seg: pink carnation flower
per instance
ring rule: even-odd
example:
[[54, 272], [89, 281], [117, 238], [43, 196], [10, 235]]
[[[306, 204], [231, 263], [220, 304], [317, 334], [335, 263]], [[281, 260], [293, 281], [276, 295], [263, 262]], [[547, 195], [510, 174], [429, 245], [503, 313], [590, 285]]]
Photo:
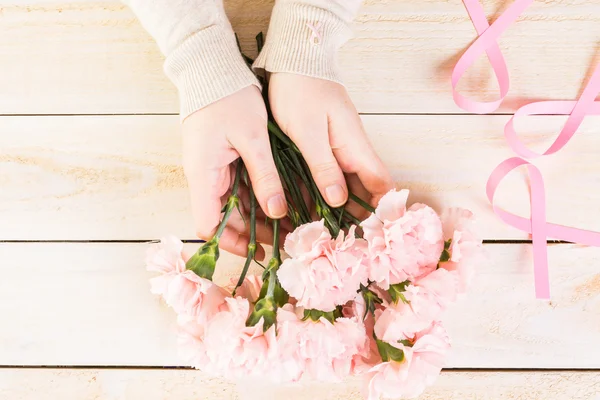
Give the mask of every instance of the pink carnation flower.
[[206, 352], [206, 347], [204, 343], [204, 324], [200, 324], [196, 318], [186, 315], [179, 315], [177, 319], [178, 329], [178, 354], [183, 361], [189, 365], [204, 372], [215, 376], [219, 373], [213, 368], [211, 368], [210, 361]]
[[266, 332], [263, 332], [263, 320], [251, 327], [246, 327], [246, 321], [250, 313], [250, 304], [247, 299], [240, 297], [227, 298], [225, 308], [208, 321], [205, 327], [203, 343], [205, 347], [209, 365], [223, 376], [234, 379], [256, 376], [269, 377], [269, 373], [277, 362], [277, 346], [274, 327], [269, 328]]
[[289, 304], [278, 310], [277, 323], [278, 334], [277, 338], [282, 359], [294, 362], [296, 370], [301, 371], [308, 377], [322, 381], [329, 381], [338, 382], [353, 372], [356, 363], [359, 359], [369, 348], [364, 326], [358, 318], [338, 318], [333, 324], [322, 317], [319, 321], [307, 320], [303, 321], [297, 314], [304, 311], [300, 309], [295, 309]]
[[378, 400], [382, 398], [414, 398], [420, 395], [426, 387], [432, 385], [440, 374], [445, 358], [450, 347], [448, 336], [445, 330], [441, 324], [435, 323], [425, 330], [417, 334], [412, 348], [398, 343], [396, 347], [402, 349], [404, 353], [404, 360], [400, 362], [392, 361], [382, 363], [372, 368], [368, 376], [368, 400]]
[[256, 301], [263, 280], [258, 276], [248, 275], [238, 290], [235, 298], [228, 297], [217, 313], [209, 319], [199, 322], [199, 318], [183, 315], [178, 315], [179, 335], [178, 340], [179, 352], [184, 360], [195, 368], [212, 375], [237, 379], [249, 377], [260, 377], [276, 383], [296, 381], [303, 372], [289, 362], [289, 357], [283, 357], [276, 340], [274, 326], [263, 332], [263, 320], [251, 328], [245, 325], [251, 310], [251, 302]]
[[432, 321], [439, 320], [442, 314], [450, 305], [456, 301], [458, 285], [457, 278], [455, 274], [440, 268], [414, 281], [413, 284], [407, 286], [404, 295], [406, 299], [409, 303], [413, 313], [422, 319]]
[[282, 287], [293, 297], [297, 300], [297, 305], [309, 309], [315, 309], [327, 312], [332, 311], [339, 305], [343, 305], [354, 298], [361, 283], [366, 284], [367, 280], [368, 269], [365, 264], [367, 247], [366, 242], [354, 237], [355, 226], [351, 228], [348, 234], [344, 238], [344, 232], [340, 232], [339, 236], [333, 241], [322, 220], [300, 226], [286, 238], [284, 248], [291, 257], [283, 262], [277, 274]]
[[374, 329], [375, 319], [371, 313], [366, 313], [366, 318], [362, 319], [365, 316], [366, 306], [364, 299], [361, 293], [358, 293], [353, 301], [346, 304], [342, 310], [342, 315], [347, 318], [362, 321], [365, 328], [366, 338], [367, 342], [362, 351], [354, 359], [353, 375], [359, 375], [368, 371], [382, 359], [379, 356], [377, 346], [374, 337]]
[[153, 246], [148, 250], [146, 262], [149, 271], [162, 273], [160, 275], [151, 279], [151, 292], [162, 296], [166, 303], [174, 309], [176, 313], [195, 316], [205, 320], [213, 316], [224, 302], [228, 294], [225, 290], [206, 279], [200, 277], [186, 268], [183, 250], [183, 243], [172, 235], [162, 239], [160, 243]]
[[458, 279], [458, 289], [459, 293], [464, 293], [471, 282], [475, 273], [476, 267], [484, 262], [486, 257], [484, 252], [481, 238], [476, 234], [474, 226], [475, 225], [473, 213], [465, 209], [453, 208], [446, 211], [442, 216], [444, 231], [444, 240], [451, 240], [451, 244], [449, 249], [450, 257], [448, 261], [440, 263], [440, 268], [456, 272]]
[[395, 284], [418, 277], [435, 269], [443, 249], [443, 237], [441, 220], [434, 210], [423, 204], [414, 204], [407, 211], [406, 204], [409, 190], [392, 191], [386, 194], [380, 201], [375, 213], [361, 223], [364, 233], [364, 237], [368, 241], [371, 260], [369, 279], [377, 283], [382, 289], [387, 290], [391, 284]]
[[396, 304], [391, 303], [381, 310], [376, 310], [374, 330], [376, 337], [380, 340], [394, 344], [403, 340], [413, 340], [416, 334], [430, 326], [433, 321], [429, 315], [416, 313], [413, 309], [410, 304], [400, 301]]
[[322, 255], [323, 247], [332, 239], [329, 231], [325, 228], [324, 221], [322, 220], [305, 224], [298, 227], [294, 231], [287, 235], [284, 245], [285, 252], [291, 257], [302, 261], [314, 259]]

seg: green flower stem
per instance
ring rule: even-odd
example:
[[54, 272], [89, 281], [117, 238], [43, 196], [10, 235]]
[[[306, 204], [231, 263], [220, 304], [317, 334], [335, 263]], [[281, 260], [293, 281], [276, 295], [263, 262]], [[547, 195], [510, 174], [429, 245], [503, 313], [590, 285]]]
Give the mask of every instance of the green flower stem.
[[275, 295], [275, 289], [277, 282], [277, 278], [276, 273], [278, 268], [281, 263], [280, 251], [279, 247], [280, 231], [280, 221], [276, 218], [273, 222], [274, 239], [273, 242], [273, 252], [272, 259], [276, 260], [277, 264], [278, 264], [276, 268], [271, 268], [269, 272], [269, 281], [268, 286], [267, 293], [265, 297], [270, 299], [274, 299]]
[[376, 212], [374, 207], [373, 207], [365, 201], [361, 199], [353, 193], [349, 192], [349, 196], [351, 200], [355, 202], [366, 210], [372, 213]]
[[272, 258], [273, 258], [277, 259], [281, 264], [280, 250], [279, 246], [280, 240], [280, 220], [276, 219], [273, 222], [274, 239], [273, 240], [273, 253]]
[[263, 47], [264, 47], [264, 37], [262, 32], [259, 32], [255, 37], [257, 45], [257, 49], [259, 53], [261, 52]]
[[313, 200], [317, 205], [320, 198], [324, 202], [320, 192], [313, 178], [309, 166], [303, 158], [300, 160], [297, 154], [291, 153], [300, 172], [302, 179], [310, 193]]
[[351, 214], [347, 212], [346, 212], [344, 216], [347, 219], [354, 224], [358, 226], [360, 226], [360, 225], [362, 221], [361, 221], [357, 218]]
[[280, 147], [281, 141], [276, 136], [271, 135], [270, 140], [275, 164], [284, 186], [290, 196], [293, 207], [289, 208], [290, 219], [291, 219], [295, 226], [310, 222], [310, 214], [307, 208], [297, 183], [293, 181], [288, 172], [289, 166], [285, 164], [281, 156], [282, 156], [283, 152]]
[[[333, 236], [337, 236], [340, 230], [340, 226], [337, 221], [335, 209], [331, 208], [324, 199], [313, 178], [308, 165], [303, 158], [301, 164], [299, 160], [298, 161], [298, 166], [302, 173], [305, 184], [312, 194], [313, 201], [315, 202], [317, 214], [324, 219], [328, 228]], [[297, 160], [297, 155], [293, 154], [292, 157], [296, 156]]]
[[254, 60], [243, 53], [237, 32], [235, 35], [236, 43], [241, 54], [244, 60], [248, 66], [249, 67], [251, 68], [252, 64], [253, 64]]
[[260, 292], [258, 301], [254, 305], [253, 310], [246, 322], [246, 326], [255, 326], [262, 318], [264, 322], [263, 331], [267, 330], [276, 323], [276, 314], [278, 306], [282, 306], [288, 302], [289, 296], [283, 289], [278, 282], [276, 273], [281, 263], [279, 247], [280, 225], [278, 220], [273, 220], [274, 237], [273, 246], [273, 254], [263, 275], [264, 282]]
[[272, 270], [269, 273], [269, 281], [268, 286], [267, 293], [265, 297], [269, 299], [274, 299], [275, 295], [276, 279], [276, 271]]
[[268, 131], [274, 135], [280, 140], [288, 147], [290, 148], [296, 153], [300, 154], [300, 152], [296, 145], [292, 142], [292, 140], [284, 133], [283, 132], [275, 122], [269, 120], [268, 123]]
[[325, 220], [325, 223], [333, 237], [337, 237], [340, 231], [340, 225], [335, 217], [332, 212], [331, 209], [320, 196], [317, 202], [317, 214]]
[[[295, 178], [299, 178], [304, 181], [301, 173], [285, 150], [278, 154], [280, 173], [286, 179], [290, 194], [292, 196], [294, 204], [296, 205], [296, 210], [300, 217], [299, 222], [296, 226], [307, 223], [312, 222], [311, 215], [303, 196], [300, 188]], [[314, 200], [314, 195], [311, 191], [310, 195]], [[295, 176], [291, 175], [295, 173]]]
[[237, 166], [232, 191], [232, 195], [228, 198], [223, 218], [218, 227], [217, 231], [213, 237], [201, 247], [198, 250], [186, 263], [186, 268], [192, 271], [200, 277], [210, 280], [211, 281], [220, 255], [219, 250], [219, 240], [227, 224], [227, 222], [233, 210], [239, 206], [239, 197], [237, 194], [238, 189], [243, 167], [243, 163], [240, 159]]
[[239, 160], [236, 168], [236, 172], [232, 189], [232, 193], [229, 197], [226, 205], [225, 212], [223, 218], [218, 227], [215, 237], [218, 240], [221, 236], [224, 230], [227, 225], [228, 220], [232, 212], [239, 204], [238, 188], [242, 173], [243, 165], [243, 161]]
[[237, 288], [241, 286], [249, 269], [251, 263], [255, 256], [256, 252], [256, 215], [257, 203], [255, 195], [253, 188], [249, 185], [249, 195], [250, 217], [250, 235], [248, 247], [248, 254], [244, 266], [237, 283], [233, 291], [232, 295], [236, 296], [235, 295]]

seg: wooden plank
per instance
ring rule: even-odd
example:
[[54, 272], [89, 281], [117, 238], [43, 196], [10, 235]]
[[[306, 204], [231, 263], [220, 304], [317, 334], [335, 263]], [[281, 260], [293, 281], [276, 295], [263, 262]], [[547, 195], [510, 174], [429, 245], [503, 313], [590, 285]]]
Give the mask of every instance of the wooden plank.
[[[88, 116], [84, 117], [0, 117], [0, 185], [0, 240], [81, 240], [153, 239], [172, 232], [184, 238], [194, 238], [185, 179], [181, 168], [177, 116]], [[363, 116], [366, 128], [376, 148], [400, 185], [412, 189], [411, 201], [424, 201], [440, 210], [446, 207], [459, 206], [470, 208], [479, 216], [481, 231], [486, 239], [528, 239], [526, 234], [502, 223], [492, 212], [484, 191], [487, 178], [497, 164], [512, 155], [503, 138], [503, 126], [508, 116], [387, 116]], [[600, 145], [599, 118], [588, 118], [571, 144], [557, 155], [536, 161], [546, 178], [549, 221], [589, 229], [600, 230], [600, 195], [598, 173], [600, 162], [595, 151]], [[518, 127], [527, 143], [539, 151], [550, 144], [564, 117], [537, 117], [521, 120]], [[501, 186], [498, 195], [498, 204], [521, 215], [529, 216], [526, 178], [522, 171], [513, 173]]]
[[[175, 90], [162, 73], [162, 58], [156, 46], [128, 9], [117, 1], [1, 0], [0, 29], [6, 33], [0, 36], [0, 114], [37, 113], [176, 113], [178, 109]], [[450, 113], [461, 112], [451, 98], [449, 76], [456, 59], [477, 36], [460, 1], [367, 0], [356, 22], [356, 37], [343, 49], [340, 60], [350, 92], [360, 111], [372, 113]], [[553, 0], [534, 3], [500, 39], [500, 45], [506, 57], [512, 79], [511, 93], [500, 111], [510, 111], [529, 99], [574, 99], [594, 64], [600, 30], [600, 0], [577, 1], [577, 8], [568, 2]], [[254, 54], [254, 36], [266, 26], [273, 0], [232, 0], [227, 2], [227, 11], [246, 51]], [[496, 82], [487, 61], [483, 57], [468, 73], [461, 85], [463, 93], [490, 100], [497, 97]], [[484, 0], [484, 8], [492, 20], [499, 15], [497, 11], [508, 7], [502, 0]]]
[[[152, 400], [174, 399], [183, 400], [209, 399], [224, 400], [273, 400], [283, 398], [291, 400], [305, 400], [317, 398], [321, 400], [356, 400], [363, 399], [360, 380], [354, 379], [341, 384], [313, 385], [303, 387], [283, 388], [267, 390], [260, 384], [235, 384], [208, 377], [196, 371], [184, 370], [93, 370], [45, 369], [8, 369], [0, 371], [0, 393], [4, 398], [18, 400], [44, 400], [48, 399], [75, 400], [91, 398], [98, 400], [123, 400], [137, 398]], [[537, 400], [549, 398], [556, 400], [594, 400], [600, 391], [600, 372], [466, 372], [444, 371], [436, 383], [418, 399], [423, 400]]]
[[[4, 316], [0, 336], [0, 365], [59, 365], [176, 366], [181, 364], [177, 355], [173, 313], [149, 292], [148, 275], [143, 266], [146, 244], [19, 243], [0, 243], [0, 315]], [[489, 264], [483, 265], [470, 293], [447, 315], [447, 324], [454, 347], [446, 367], [457, 368], [600, 368], [600, 321], [597, 316], [600, 311], [600, 273], [597, 267], [600, 257], [600, 250], [569, 245], [552, 245], [549, 250], [551, 268], [552, 302], [534, 299], [530, 245], [487, 245], [490, 256]], [[225, 256], [219, 264], [217, 282], [224, 283], [238, 273], [243, 263], [235, 257]]]

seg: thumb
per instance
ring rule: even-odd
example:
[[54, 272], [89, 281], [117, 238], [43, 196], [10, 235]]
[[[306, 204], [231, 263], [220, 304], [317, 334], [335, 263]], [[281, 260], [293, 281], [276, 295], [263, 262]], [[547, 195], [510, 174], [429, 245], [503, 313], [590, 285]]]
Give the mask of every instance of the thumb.
[[272, 155], [266, 127], [264, 129], [252, 131], [243, 134], [231, 135], [230, 142], [239, 154], [245, 164], [258, 202], [265, 213], [271, 218], [276, 219], [283, 218], [287, 213], [287, 205], [283, 189]]

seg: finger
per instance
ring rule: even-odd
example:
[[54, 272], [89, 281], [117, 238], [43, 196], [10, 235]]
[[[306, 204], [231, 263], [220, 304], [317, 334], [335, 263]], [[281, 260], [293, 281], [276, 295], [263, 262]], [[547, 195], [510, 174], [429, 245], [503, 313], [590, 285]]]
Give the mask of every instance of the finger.
[[[247, 255], [249, 241], [248, 237], [238, 232], [234, 229], [230, 227], [226, 227], [224, 230], [219, 242], [219, 247], [223, 250], [241, 257], [246, 257]], [[258, 244], [255, 256], [256, 260], [263, 260], [265, 252], [263, 247]]]
[[258, 202], [267, 215], [272, 218], [277, 219], [284, 217], [287, 213], [287, 204], [285, 200], [283, 189], [272, 156], [267, 132], [265, 127], [264, 131], [248, 132], [244, 134], [235, 134], [231, 135], [230, 141], [232, 145], [238, 152], [242, 158], [248, 171], [249, 176]]
[[330, 132], [333, 150], [335, 156], [344, 172], [357, 174], [364, 187], [372, 196], [372, 202], [376, 205], [380, 198], [394, 187], [393, 180], [390, 173], [374, 150], [365, 132], [359, 116], [353, 109], [344, 109], [344, 112], [333, 113], [330, 122]]
[[284, 230], [289, 233], [290, 232], [294, 230], [293, 224], [292, 223], [290, 219], [286, 217], [287, 218], [283, 218], [280, 223], [281, 229]]
[[[353, 194], [366, 201], [370, 202], [372, 197], [370, 193], [366, 190], [359, 178], [356, 174], [347, 174], [346, 177], [347, 183], [350, 190]], [[350, 199], [346, 206], [346, 212], [353, 216], [361, 221], [365, 220], [370, 214], [366, 209]]]
[[[234, 229], [238, 232], [247, 236], [251, 235], [250, 234], [250, 221], [248, 215], [244, 215], [244, 219], [237, 210], [235, 210], [230, 217], [228, 221], [228, 226]], [[256, 239], [258, 242], [270, 244], [273, 243], [273, 232], [272, 228], [270, 224], [265, 224], [265, 221], [257, 218], [255, 226], [255, 231]]]
[[266, 250], [265, 252], [264, 247], [259, 244], [257, 244], [255, 255], [254, 259], [261, 262], [264, 261], [266, 254]]
[[212, 238], [220, 221], [222, 204], [221, 198], [227, 193], [230, 179], [229, 167], [224, 167], [217, 169], [206, 169], [201, 173], [188, 176], [188, 184], [191, 202], [192, 213], [197, 236], [202, 239], [207, 240]]
[[326, 116], [321, 120], [314, 118], [307, 118], [295, 128], [290, 127], [290, 135], [303, 155], [308, 165], [319, 190], [329, 205], [333, 207], [338, 207], [342, 205], [347, 201], [348, 193], [343, 173], [332, 151], [329, 138], [327, 118]]

